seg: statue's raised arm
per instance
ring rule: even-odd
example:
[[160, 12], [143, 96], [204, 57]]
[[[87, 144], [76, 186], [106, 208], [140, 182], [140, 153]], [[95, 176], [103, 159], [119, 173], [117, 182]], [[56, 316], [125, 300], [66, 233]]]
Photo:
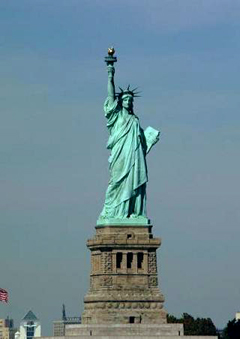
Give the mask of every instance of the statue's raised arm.
[[113, 65], [109, 65], [107, 66], [108, 74], [108, 95], [109, 103], [112, 104], [115, 100], [115, 90], [114, 77], [115, 69]]
[[117, 60], [117, 58], [113, 56], [115, 52], [114, 48], [112, 47], [110, 48], [108, 48], [108, 57], [105, 58], [105, 62], [107, 63], [108, 79], [108, 94], [109, 104], [112, 104], [114, 101], [116, 97], [115, 92], [114, 76], [115, 72], [114, 64]]

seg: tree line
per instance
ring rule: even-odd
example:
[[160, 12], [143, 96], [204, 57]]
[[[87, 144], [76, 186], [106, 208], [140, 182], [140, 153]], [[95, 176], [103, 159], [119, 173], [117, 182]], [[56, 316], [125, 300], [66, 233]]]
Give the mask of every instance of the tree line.
[[219, 339], [240, 339], [240, 320], [236, 320], [234, 319], [229, 321], [226, 326], [223, 330], [218, 330], [210, 318], [195, 318], [187, 313], [183, 313], [183, 315], [179, 318], [169, 314], [167, 316], [167, 323], [182, 323], [184, 327], [184, 335], [218, 336]]

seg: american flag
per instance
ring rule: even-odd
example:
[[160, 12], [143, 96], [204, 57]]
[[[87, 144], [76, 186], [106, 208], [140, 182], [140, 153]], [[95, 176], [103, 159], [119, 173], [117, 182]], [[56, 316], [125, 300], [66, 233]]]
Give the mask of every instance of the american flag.
[[0, 301], [3, 301], [7, 303], [8, 301], [8, 292], [4, 289], [0, 288]]

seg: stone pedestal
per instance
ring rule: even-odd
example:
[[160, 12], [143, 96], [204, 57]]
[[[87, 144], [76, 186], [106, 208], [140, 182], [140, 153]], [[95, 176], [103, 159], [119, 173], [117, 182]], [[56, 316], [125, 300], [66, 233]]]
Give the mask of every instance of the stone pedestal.
[[163, 307], [164, 297], [160, 291], [158, 286], [157, 267], [157, 260], [156, 251], [159, 247], [161, 243], [161, 239], [153, 237], [151, 225], [98, 225], [96, 228], [96, 234], [94, 238], [87, 241], [87, 245], [91, 252], [91, 263], [90, 288], [84, 300], [84, 311], [82, 315], [82, 324], [166, 324], [166, 312]]
[[180, 338], [195, 339], [217, 339], [217, 336], [184, 336], [183, 324], [166, 324], [166, 312], [163, 307], [164, 298], [158, 286], [156, 250], [160, 247], [161, 239], [153, 237], [151, 225], [128, 225], [96, 225], [96, 234], [94, 238], [87, 241], [87, 245], [91, 252], [91, 263], [90, 288], [84, 300], [84, 311], [82, 315], [82, 324], [67, 325], [65, 329], [65, 336], [59, 337], [45, 337], [41, 339], [86, 339], [90, 337], [98, 339], [112, 339], [116, 338], [123, 339], [131, 338], [166, 339], [176, 339]]

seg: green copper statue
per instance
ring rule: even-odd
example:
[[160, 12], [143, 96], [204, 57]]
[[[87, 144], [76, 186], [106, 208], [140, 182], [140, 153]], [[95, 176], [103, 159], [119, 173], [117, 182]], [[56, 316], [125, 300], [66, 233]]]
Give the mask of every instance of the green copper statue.
[[145, 131], [141, 128], [138, 117], [134, 114], [133, 107], [134, 97], [137, 97], [136, 89], [131, 90], [129, 85], [125, 91], [120, 88], [120, 93], [115, 93], [114, 76], [115, 71], [114, 64], [117, 60], [114, 56], [114, 48], [108, 48], [108, 55], [105, 59], [107, 64], [108, 76], [108, 96], [104, 105], [105, 116], [107, 119], [107, 127], [109, 131], [109, 138], [107, 147], [111, 152], [109, 159], [110, 180], [107, 188], [105, 201], [103, 209], [98, 220], [98, 224], [145, 224], [149, 223], [146, 212], [146, 184], [148, 179], [146, 159], [146, 155], [154, 144], [159, 140], [159, 132], [149, 126]]

